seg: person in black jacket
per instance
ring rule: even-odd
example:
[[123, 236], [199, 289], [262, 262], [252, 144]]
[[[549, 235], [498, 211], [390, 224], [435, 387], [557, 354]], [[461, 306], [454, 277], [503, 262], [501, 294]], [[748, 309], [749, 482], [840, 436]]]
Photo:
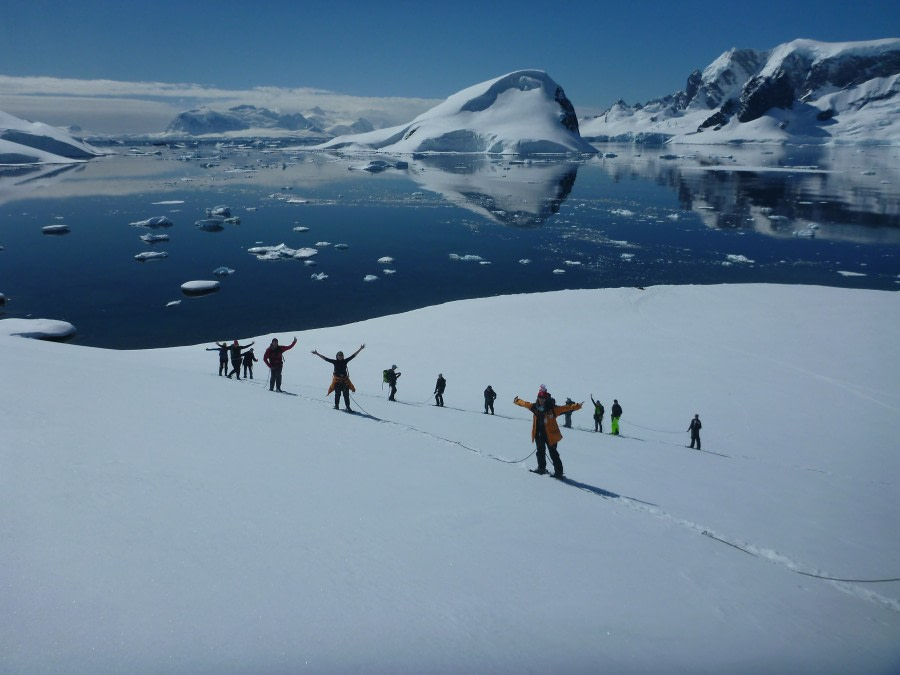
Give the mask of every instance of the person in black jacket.
[[694, 448], [696, 442], [696, 449], [701, 449], [700, 432], [702, 425], [697, 413], [691, 421], [688, 430], [691, 435], [691, 439], [690, 448]]
[[218, 373], [220, 377], [227, 373], [228, 358], [229, 346], [225, 343], [220, 343], [216, 342], [216, 347], [212, 348], [207, 348], [206, 351], [219, 351], [219, 369]]
[[494, 402], [497, 397], [497, 393], [493, 390], [491, 385], [488, 385], [484, 392], [484, 414], [488, 414], [489, 409], [491, 415], [494, 415]]
[[349, 372], [347, 364], [359, 354], [364, 348], [366, 344], [362, 344], [351, 356], [345, 358], [342, 351], [337, 352], [335, 359], [331, 359], [322, 355], [314, 349], [311, 353], [328, 362], [333, 365], [333, 377], [331, 385], [326, 395], [330, 394], [333, 391], [335, 395], [334, 402], [334, 409], [339, 409], [340, 399], [343, 396], [346, 411], [351, 411], [349, 400], [350, 391], [356, 391], [349, 377]]
[[436, 382], [434, 394], [436, 403], [435, 402], [435, 406], [442, 407], [444, 406], [443, 393], [445, 389], [446, 385], [446, 381], [441, 373], [439, 375]]
[[243, 354], [242, 359], [243, 370], [244, 378], [247, 379], [249, 374], [249, 379], [253, 379], [253, 363], [258, 361], [254, 354], [254, 350], [251, 348]]
[[392, 365], [390, 369], [385, 370], [383, 374], [385, 383], [388, 383], [390, 388], [389, 401], [396, 401], [395, 397], [397, 390], [397, 381], [401, 374], [400, 372], [397, 372], [397, 365]]
[[602, 433], [602, 423], [605, 410], [601, 402], [594, 399], [591, 394], [591, 400], [594, 405], [594, 413], [593, 417], [595, 424], [595, 432], [599, 432]]
[[240, 345], [236, 339], [229, 348], [232, 369], [227, 376], [230, 379], [232, 375], [235, 375], [236, 379], [240, 381], [240, 370], [242, 363], [242, 350], [250, 347], [256, 343], [252, 342], [246, 345]]
[[622, 408], [616, 398], [611, 409], [611, 435], [619, 435], [619, 421], [623, 412]]

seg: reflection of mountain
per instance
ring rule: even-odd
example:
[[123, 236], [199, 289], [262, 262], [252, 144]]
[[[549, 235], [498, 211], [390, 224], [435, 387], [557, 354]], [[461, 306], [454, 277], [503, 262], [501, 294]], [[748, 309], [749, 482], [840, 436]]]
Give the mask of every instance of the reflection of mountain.
[[43, 188], [62, 179], [63, 175], [67, 175], [84, 169], [85, 164], [66, 164], [62, 165], [37, 165], [0, 167], [0, 205], [12, 198], [19, 199], [23, 198], [26, 193], [38, 188]]
[[500, 162], [468, 156], [459, 158], [424, 157], [410, 162], [410, 176], [425, 189], [441, 194], [448, 201], [499, 223], [519, 227], [530, 228], [539, 227], [558, 210], [571, 191], [576, 179], [579, 164], [561, 161], [533, 162]]
[[682, 209], [696, 211], [708, 226], [723, 229], [746, 229], [777, 237], [813, 236], [817, 238], [875, 243], [900, 243], [900, 199], [896, 187], [900, 182], [900, 151], [896, 148], [875, 148], [769, 147], [763, 148], [728, 148], [725, 155], [709, 154], [710, 147], [700, 153], [677, 157], [642, 148], [617, 147], [618, 157], [597, 160], [616, 181], [639, 175], [676, 190]]

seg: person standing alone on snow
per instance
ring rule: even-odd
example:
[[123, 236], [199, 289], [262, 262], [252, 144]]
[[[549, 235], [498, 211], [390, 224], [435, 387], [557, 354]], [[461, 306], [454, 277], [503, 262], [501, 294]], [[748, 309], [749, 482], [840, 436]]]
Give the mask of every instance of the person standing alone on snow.
[[349, 357], [345, 358], [342, 351], [337, 352], [335, 360], [323, 356], [314, 349], [311, 353], [328, 362], [333, 365], [333, 379], [330, 387], [326, 395], [334, 391], [335, 395], [334, 404], [334, 409], [339, 409], [340, 398], [343, 395], [346, 411], [351, 411], [349, 403], [349, 391], [357, 391], [350, 380], [347, 364], [360, 353], [366, 344], [362, 344], [359, 349]]
[[594, 400], [591, 394], [591, 400], [594, 406], [594, 413], [593, 417], [595, 424], [595, 432], [602, 432], [602, 422], [605, 411], [604, 407], [601, 402]]
[[[573, 411], [569, 411], [564, 414], [564, 426], [567, 428], [572, 428], [571, 417]], [[565, 403], [568, 406], [575, 402], [568, 396]]]
[[446, 385], [446, 381], [441, 373], [439, 374], [436, 383], [434, 394], [436, 403], [434, 404], [437, 406], [442, 407], [444, 406], [443, 395]]
[[696, 449], [701, 449], [700, 434], [700, 430], [702, 427], [701, 421], [699, 419], [699, 415], [696, 413], [694, 417], [691, 421], [688, 430], [691, 435], [691, 439], [690, 448], [694, 448], [696, 442]]
[[276, 391], [281, 393], [282, 375], [284, 360], [283, 353], [288, 350], [294, 347], [297, 342], [296, 336], [293, 341], [289, 346], [279, 346], [277, 339], [273, 338], [269, 347], [265, 350], [263, 361], [270, 369], [269, 385], [270, 391]]
[[484, 414], [488, 414], [489, 409], [491, 415], [494, 415], [494, 402], [497, 397], [497, 393], [493, 390], [491, 385], [488, 385], [484, 392]]
[[619, 421], [623, 411], [616, 398], [614, 399], [614, 403], [611, 409], [611, 435], [619, 435]]
[[563, 438], [556, 421], [557, 416], [571, 410], [580, 410], [583, 405], [578, 403], [562, 406], [556, 406], [554, 399], [550, 397], [545, 386], [541, 385], [535, 402], [531, 403], [517, 397], [513, 398], [515, 404], [528, 409], [533, 413], [532, 440], [536, 445], [537, 469], [532, 471], [539, 474], [546, 474], [546, 451], [549, 450], [550, 457], [554, 467], [553, 477], [560, 479], [564, 477], [562, 461], [557, 450], [557, 444]]
[[389, 384], [390, 390], [389, 401], [396, 401], [395, 396], [397, 389], [397, 380], [401, 375], [401, 373], [396, 371], [397, 366], [393, 364], [390, 369], [383, 371], [383, 381]]

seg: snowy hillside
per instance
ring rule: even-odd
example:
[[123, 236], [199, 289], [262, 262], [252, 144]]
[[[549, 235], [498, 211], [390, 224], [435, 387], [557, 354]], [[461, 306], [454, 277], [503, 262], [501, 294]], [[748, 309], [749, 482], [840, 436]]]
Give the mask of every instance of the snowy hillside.
[[731, 49], [702, 71], [691, 73], [684, 91], [640, 105], [630, 106], [620, 101], [601, 116], [581, 120], [582, 135], [590, 140], [653, 141], [700, 144], [744, 141], [774, 143], [900, 143], [900, 39], [835, 44], [798, 39], [769, 51]]
[[37, 122], [28, 122], [0, 110], [0, 165], [43, 164], [62, 164], [86, 160], [104, 153], [76, 139], [61, 129]]
[[388, 153], [448, 153], [543, 154], [596, 153], [595, 149], [581, 138], [574, 109], [561, 87], [541, 70], [521, 70], [462, 90], [407, 124], [360, 134], [338, 137], [318, 147], [322, 149], [379, 150]]
[[[569, 291], [457, 302], [346, 326], [297, 333], [298, 345], [286, 354], [284, 394], [269, 393], [262, 362], [251, 381], [217, 376], [217, 354], [203, 345], [141, 351], [111, 351], [0, 335], [1, 493], [0, 673], [374, 672], [379, 673], [896, 673], [900, 667], [900, 454], [900, 347], [895, 339], [898, 293], [796, 286], [734, 285]], [[568, 482], [532, 474], [531, 413], [513, 404], [514, 395], [532, 399], [542, 383], [559, 399], [586, 401], [559, 445]], [[357, 416], [334, 410], [325, 395], [332, 369], [309, 352], [349, 352], [367, 343], [350, 366]], [[592, 432], [591, 393], [606, 405], [605, 433], [614, 397], [623, 405], [622, 437]], [[397, 403], [387, 402], [380, 373], [394, 363], [401, 373]], [[687, 424], [696, 412], [703, 422], [701, 451], [687, 448]], [[482, 391], [490, 383], [498, 393], [495, 416], [483, 414]], [[431, 405], [437, 373], [446, 377], [445, 409]], [[273, 336], [255, 338], [258, 357]]]

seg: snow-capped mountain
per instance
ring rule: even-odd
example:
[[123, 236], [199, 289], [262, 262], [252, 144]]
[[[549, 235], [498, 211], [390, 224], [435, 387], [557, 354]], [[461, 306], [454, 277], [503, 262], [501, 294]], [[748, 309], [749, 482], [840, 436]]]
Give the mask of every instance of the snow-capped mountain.
[[104, 153], [75, 138], [69, 133], [59, 128], [38, 122], [30, 122], [0, 111], [0, 165], [47, 164], [62, 164], [86, 160]]
[[542, 70], [521, 70], [464, 89], [406, 124], [367, 133], [338, 137], [320, 146], [321, 149], [346, 149], [375, 150], [391, 153], [445, 153], [542, 154], [595, 153], [595, 149], [581, 138], [574, 108], [561, 87]]
[[691, 74], [683, 91], [633, 107], [620, 101], [599, 117], [580, 120], [584, 138], [600, 141], [664, 141], [688, 143], [718, 143], [744, 141], [823, 143], [900, 143], [900, 38], [848, 43], [828, 43], [799, 39], [766, 51], [730, 49], [703, 70]]
[[324, 140], [341, 134], [366, 132], [374, 129], [373, 124], [364, 118], [348, 119], [336, 113], [329, 113], [318, 107], [302, 113], [283, 114], [266, 108], [249, 105], [239, 105], [224, 111], [219, 111], [206, 107], [182, 112], [169, 124], [164, 135], [181, 137], [190, 136], [235, 137], [258, 136], [283, 136], [320, 139]]

